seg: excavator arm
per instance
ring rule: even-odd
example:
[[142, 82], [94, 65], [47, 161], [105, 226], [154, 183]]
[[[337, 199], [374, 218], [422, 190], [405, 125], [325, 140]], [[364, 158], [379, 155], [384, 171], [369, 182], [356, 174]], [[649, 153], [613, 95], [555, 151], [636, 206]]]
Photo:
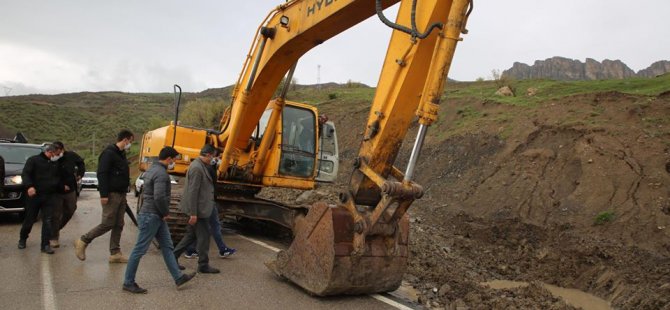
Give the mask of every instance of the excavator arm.
[[[312, 206], [304, 221], [300, 222], [294, 230], [295, 238], [290, 248], [279, 253], [276, 260], [268, 263], [270, 269], [316, 295], [359, 294], [394, 290], [399, 286], [406, 267], [408, 252], [408, 219], [406, 212], [413, 201], [423, 195], [423, 187], [411, 181], [427, 129], [437, 118], [439, 104], [456, 46], [462, 32], [466, 34], [465, 25], [473, 2], [466, 0], [406, 0], [401, 2], [396, 23], [389, 22], [380, 11], [396, 1], [362, 1], [318, 1], [293, 1], [278, 10], [262, 30], [236, 89], [233, 116], [244, 112], [255, 116], [254, 106], [246, 103], [250, 100], [263, 100], [280, 80], [283, 72], [295, 63], [303, 50], [311, 48], [371, 15], [378, 14], [382, 21], [394, 29], [371, 109], [364, 136], [351, 178], [349, 190], [340, 194], [340, 204], [333, 207], [320, 202]], [[412, 121], [417, 116], [420, 127], [405, 173], [392, 166]], [[230, 135], [224, 153], [224, 162], [233, 160], [228, 153], [235, 147], [242, 147], [247, 133], [241, 126], [231, 123], [232, 128], [241, 130]], [[255, 89], [262, 93], [254, 96]], [[223, 174], [227, 167], [220, 167]], [[291, 20], [295, 22], [293, 30]]]

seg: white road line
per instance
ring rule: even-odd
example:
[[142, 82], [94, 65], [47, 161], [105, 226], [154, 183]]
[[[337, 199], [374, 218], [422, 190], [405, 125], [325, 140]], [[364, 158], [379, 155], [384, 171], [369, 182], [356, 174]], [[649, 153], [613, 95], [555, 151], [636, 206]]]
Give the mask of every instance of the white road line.
[[383, 296], [379, 294], [372, 294], [368, 296], [370, 296], [373, 298], [385, 303], [397, 309], [406, 310], [413, 310], [413, 309], [397, 302], [393, 300]]
[[238, 234], [239, 238], [240, 236], [241, 238], [256, 244], [271, 250], [275, 252], [279, 252], [281, 250], [268, 244], [264, 242], [257, 240], [241, 235]]
[[50, 268], [50, 262], [49, 258], [45, 255], [40, 254], [41, 256], [41, 267], [42, 285], [42, 289], [43, 309], [48, 310], [57, 310], [56, 305], [55, 294], [53, 288], [52, 278]]
[[[379, 294], [372, 294], [368, 296], [387, 304], [397, 309], [404, 310], [412, 310], [412, 308], [406, 306], [393, 300], [383, 296]], [[239, 237], [248, 241], [266, 248], [271, 250], [278, 253], [281, 249], [279, 249], [268, 244], [264, 242], [257, 240], [238, 234]]]

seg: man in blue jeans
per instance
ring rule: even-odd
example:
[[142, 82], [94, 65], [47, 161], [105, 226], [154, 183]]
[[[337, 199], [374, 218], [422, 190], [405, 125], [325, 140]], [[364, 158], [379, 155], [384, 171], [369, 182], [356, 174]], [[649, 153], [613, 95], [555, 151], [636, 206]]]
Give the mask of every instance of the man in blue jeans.
[[[237, 249], [227, 247], [223, 240], [221, 231], [222, 227], [218, 216], [218, 210], [214, 209], [209, 219], [209, 223], [213, 238], [219, 250], [219, 257], [226, 258], [235, 253]], [[198, 257], [198, 254], [195, 248], [195, 241], [187, 247], [184, 257], [189, 259]]]
[[174, 169], [174, 160], [179, 154], [173, 147], [164, 147], [159, 154], [159, 161], [152, 164], [149, 170], [144, 174], [143, 201], [137, 220], [139, 230], [137, 242], [129, 257], [123, 285], [123, 290], [138, 294], [147, 293], [146, 289], [140, 287], [134, 280], [141, 257], [145, 255], [154, 237], [158, 240], [164, 261], [178, 288], [193, 278], [196, 273], [184, 274], [180, 271], [176, 258], [173, 253], [174, 248], [165, 218], [168, 216], [171, 190], [171, 183], [167, 170]]

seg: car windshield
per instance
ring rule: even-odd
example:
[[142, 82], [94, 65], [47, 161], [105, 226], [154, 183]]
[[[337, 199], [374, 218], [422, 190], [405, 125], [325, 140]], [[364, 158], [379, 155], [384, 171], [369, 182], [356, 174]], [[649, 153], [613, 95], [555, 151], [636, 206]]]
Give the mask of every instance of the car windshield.
[[96, 178], [96, 176], [97, 176], [95, 172], [85, 172], [84, 177], [92, 178]]
[[5, 162], [5, 163], [24, 164], [27, 160], [29, 158], [40, 153], [41, 152], [41, 148], [33, 146], [23, 146], [19, 144], [14, 144], [12, 145], [0, 145], [0, 156], [2, 156]]

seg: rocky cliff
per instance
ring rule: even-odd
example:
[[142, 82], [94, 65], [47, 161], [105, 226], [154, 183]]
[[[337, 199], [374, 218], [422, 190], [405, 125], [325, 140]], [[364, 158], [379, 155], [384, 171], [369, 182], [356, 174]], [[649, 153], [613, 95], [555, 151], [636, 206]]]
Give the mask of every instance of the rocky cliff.
[[531, 66], [523, 63], [515, 62], [511, 68], [503, 72], [502, 76], [512, 77], [516, 79], [542, 79], [565, 80], [588, 80], [611, 79], [622, 79], [632, 77], [651, 77], [670, 72], [670, 61], [659, 61], [651, 65], [651, 66], [636, 73], [625, 64], [619, 60], [609, 60], [605, 59], [601, 63], [588, 57], [584, 63], [578, 60], [575, 60], [562, 57], [554, 57], [544, 60], [538, 60]]
[[637, 76], [642, 77], [654, 77], [670, 72], [670, 61], [664, 61], [666, 60], [662, 61], [658, 61], [654, 63], [649, 67], [645, 69], [641, 70], [637, 73]]

